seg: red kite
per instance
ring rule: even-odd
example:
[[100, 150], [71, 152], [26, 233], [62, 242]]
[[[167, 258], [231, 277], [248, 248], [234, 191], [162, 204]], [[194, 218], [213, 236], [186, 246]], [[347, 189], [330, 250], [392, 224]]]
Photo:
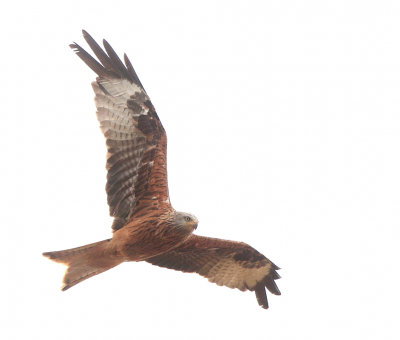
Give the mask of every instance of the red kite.
[[98, 76], [92, 84], [95, 95], [96, 114], [106, 141], [107, 151], [106, 167], [108, 171], [106, 189], [110, 213], [114, 219], [112, 225], [113, 237], [109, 239], [72, 249], [43, 253], [45, 257], [68, 266], [63, 279], [63, 291], [87, 279], [128, 261], [145, 261], [154, 265], [184, 272], [197, 273], [220, 286], [255, 291], [257, 301], [262, 308], [269, 308], [265, 287], [273, 294], [277, 295], [281, 294], [274, 280], [279, 279], [278, 267], [256, 250], [245, 243], [205, 237], [192, 234], [198, 224], [198, 219], [191, 214], [175, 211], [171, 205], [168, 192], [166, 155], [167, 143], [166, 133], [157, 114], [128, 57], [124, 55], [125, 66], [110, 45], [104, 40], [105, 53], [87, 32], [83, 31], [83, 36], [100, 63], [76, 43], [69, 45], [76, 53]]

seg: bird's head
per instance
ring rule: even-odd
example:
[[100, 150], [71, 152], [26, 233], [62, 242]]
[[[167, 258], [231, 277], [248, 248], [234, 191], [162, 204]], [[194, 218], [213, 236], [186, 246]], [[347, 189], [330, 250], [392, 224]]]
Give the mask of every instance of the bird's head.
[[174, 218], [175, 225], [176, 225], [192, 232], [196, 229], [197, 229], [198, 223], [198, 219], [193, 215], [188, 213], [180, 212], [176, 212]]

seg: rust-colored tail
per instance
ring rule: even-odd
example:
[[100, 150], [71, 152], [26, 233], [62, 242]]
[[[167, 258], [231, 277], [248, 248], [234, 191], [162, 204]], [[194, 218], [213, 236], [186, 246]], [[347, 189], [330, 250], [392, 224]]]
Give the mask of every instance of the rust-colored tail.
[[63, 286], [60, 288], [64, 291], [81, 282], [91, 277], [113, 268], [123, 262], [123, 259], [116, 256], [107, 248], [110, 241], [110, 239], [75, 248], [66, 250], [42, 253], [44, 257], [46, 257], [55, 262], [67, 265], [68, 267], [63, 278]]

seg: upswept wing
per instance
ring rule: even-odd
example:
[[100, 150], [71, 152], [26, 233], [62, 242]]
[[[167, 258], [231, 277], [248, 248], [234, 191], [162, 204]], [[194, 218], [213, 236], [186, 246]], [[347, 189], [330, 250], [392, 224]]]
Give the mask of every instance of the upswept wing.
[[76, 53], [98, 76], [92, 84], [95, 95], [96, 114], [99, 121], [101, 130], [106, 140], [107, 152], [106, 170], [108, 169], [106, 191], [111, 215], [114, 219], [112, 227], [114, 231], [122, 228], [133, 213], [139, 210], [156, 210], [161, 205], [169, 205], [169, 199], [167, 182], [166, 157], [167, 140], [165, 131], [149, 98], [127, 56], [124, 55], [125, 66], [107, 41], [102, 40], [107, 54], [102, 49], [87, 32], [83, 31], [84, 37], [101, 64], [76, 43], [69, 45]]
[[193, 234], [184, 244], [165, 253], [145, 260], [153, 265], [190, 273], [197, 273], [220, 286], [226, 286], [230, 288], [236, 288], [242, 291], [250, 290], [255, 292], [259, 305], [263, 308], [268, 309], [268, 302], [265, 287], [273, 294], [277, 295], [281, 294], [274, 280], [279, 279], [280, 275], [276, 272], [279, 268], [264, 256], [246, 243], [199, 236]]

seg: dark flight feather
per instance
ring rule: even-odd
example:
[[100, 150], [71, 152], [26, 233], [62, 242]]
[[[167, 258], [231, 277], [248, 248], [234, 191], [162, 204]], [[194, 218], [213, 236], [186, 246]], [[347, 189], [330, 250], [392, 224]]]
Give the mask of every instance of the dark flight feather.
[[125, 66], [109, 43], [104, 39], [103, 40], [103, 44], [105, 48], [107, 53], [113, 64], [123, 76], [124, 77], [132, 82], [134, 82], [132, 78], [128, 72]]
[[139, 86], [145, 91], [145, 90], [132, 65], [127, 55], [125, 53], [124, 55], [124, 61], [126, 65], [128, 72], [132, 78], [134, 83]]
[[79, 45], [76, 43], [69, 45], [71, 49], [73, 49], [78, 56], [79, 57], [99, 76], [102, 77], [109, 77], [109, 74], [105, 68], [88, 53]]
[[116, 77], [122, 77], [121, 73], [115, 65], [114, 65], [109, 57], [97, 43], [85, 30], [82, 30], [83, 35], [86, 41], [96, 56], [105, 68], [110, 72]]

